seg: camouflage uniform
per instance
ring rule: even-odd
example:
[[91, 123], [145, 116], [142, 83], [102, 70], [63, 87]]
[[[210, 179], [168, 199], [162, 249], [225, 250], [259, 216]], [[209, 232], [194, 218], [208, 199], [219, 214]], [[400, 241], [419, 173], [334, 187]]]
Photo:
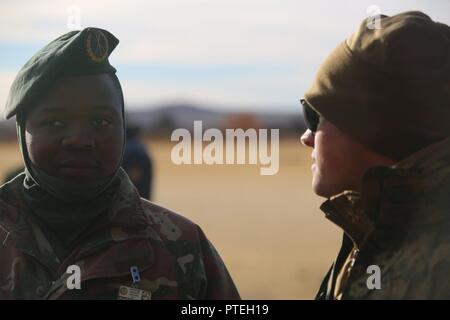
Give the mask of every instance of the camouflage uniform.
[[151, 157], [144, 144], [139, 141], [137, 137], [129, 137], [127, 133], [127, 141], [122, 164], [122, 168], [126, 171], [131, 180], [137, 189], [141, 197], [145, 199], [151, 200], [152, 192], [153, 169], [153, 165]]
[[[178, 215], [141, 198], [125, 173], [121, 170], [119, 175], [120, 185], [112, 200], [104, 219], [93, 224], [73, 246], [66, 258], [60, 261], [46, 235], [34, 219], [22, 196], [24, 173], [0, 188], [0, 299], [114, 299], [118, 297], [119, 286], [132, 286], [132, 278], [130, 274], [130, 266], [137, 266], [141, 274], [141, 280], [138, 284], [138, 288], [151, 293], [152, 299], [239, 299], [238, 293], [220, 257], [199, 226]], [[81, 289], [68, 290], [66, 282], [70, 274], [65, 272], [69, 265], [78, 265], [81, 271]]]
[[[338, 256], [322, 283], [316, 299], [450, 299], [450, 146], [450, 137], [424, 149], [403, 160], [393, 167], [376, 167], [369, 169], [365, 176], [361, 194], [348, 191], [327, 200], [321, 207], [327, 218], [342, 228], [345, 232], [342, 246]], [[366, 271], [369, 265], [378, 265], [381, 271], [381, 289], [368, 289], [367, 280], [370, 275]]]

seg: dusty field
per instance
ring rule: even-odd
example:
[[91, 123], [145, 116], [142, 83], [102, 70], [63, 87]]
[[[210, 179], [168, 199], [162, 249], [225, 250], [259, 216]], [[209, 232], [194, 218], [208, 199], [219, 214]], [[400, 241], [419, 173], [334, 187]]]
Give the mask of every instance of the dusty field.
[[[337, 252], [340, 236], [339, 229], [326, 220], [318, 208], [323, 199], [314, 195], [310, 188], [311, 175], [310, 170], [310, 152], [301, 146], [298, 140], [282, 140], [280, 146], [280, 170], [275, 176], [260, 176], [259, 165], [187, 165], [175, 166], [170, 160], [170, 152], [173, 144], [161, 141], [152, 141], [148, 143], [152, 152], [156, 168], [154, 201], [186, 216], [200, 225], [215, 245], [228, 267], [243, 298], [248, 299], [312, 299], [322, 278]], [[0, 147], [0, 176], [4, 176], [6, 171], [21, 163], [21, 157], [16, 143], [3, 143]]]

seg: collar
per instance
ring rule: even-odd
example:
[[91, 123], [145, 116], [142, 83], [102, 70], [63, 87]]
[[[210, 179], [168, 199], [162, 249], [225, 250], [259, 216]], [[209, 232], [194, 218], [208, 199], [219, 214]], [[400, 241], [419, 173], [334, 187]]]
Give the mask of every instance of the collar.
[[[320, 207], [327, 218], [341, 228], [353, 242], [356, 247], [360, 248], [371, 233], [376, 229], [386, 229], [394, 232], [400, 228], [405, 228], [411, 220], [411, 216], [426, 194], [430, 192], [450, 175], [450, 137], [423, 149], [390, 167], [384, 166], [369, 168], [363, 177], [362, 192], [345, 191], [326, 200]], [[433, 219], [436, 217], [421, 217], [421, 219]]]
[[[125, 172], [121, 169], [118, 177], [120, 185], [114, 195], [103, 219], [88, 229], [83, 236], [83, 241], [76, 246], [64, 260], [69, 261], [78, 260], [106, 247], [112, 242], [121, 242], [132, 239], [158, 239], [157, 235], [151, 226], [138, 194]], [[1, 189], [2, 197], [1, 205], [7, 208], [8, 216], [0, 215], [0, 234], [3, 245], [8, 245], [11, 239], [15, 239], [17, 249], [33, 257], [54, 272], [65, 265], [56, 255], [53, 247], [42, 230], [34, 221], [28, 211], [29, 210], [25, 204], [20, 190], [23, 186], [23, 180], [26, 174], [21, 174], [11, 181]]]
[[358, 248], [362, 245], [366, 238], [373, 229], [374, 225], [373, 223], [364, 212], [361, 196], [358, 192], [352, 191], [343, 191], [345, 192], [332, 197], [323, 203], [320, 208], [324, 212], [327, 219], [339, 226], [352, 241], [354, 246]]

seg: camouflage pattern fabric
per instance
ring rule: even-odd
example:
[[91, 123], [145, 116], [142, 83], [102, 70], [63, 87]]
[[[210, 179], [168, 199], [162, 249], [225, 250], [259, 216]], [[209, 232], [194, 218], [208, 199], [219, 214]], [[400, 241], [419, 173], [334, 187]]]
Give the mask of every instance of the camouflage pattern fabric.
[[[20, 190], [25, 175], [22, 174], [0, 188], [0, 299], [117, 299], [120, 286], [133, 287], [133, 281], [129, 267], [137, 266], [142, 280], [134, 287], [151, 293], [151, 299], [239, 299], [239, 295], [231, 278], [222, 260], [199, 226], [179, 215], [140, 198], [126, 174], [121, 174], [119, 191], [115, 195], [104, 219], [93, 224], [73, 247], [64, 259], [60, 261], [46, 235], [32, 217], [22, 198]], [[68, 289], [67, 280], [71, 274], [66, 272], [69, 265], [77, 265], [81, 271], [81, 289]]]
[[[361, 194], [347, 191], [326, 201], [321, 207], [327, 217], [345, 231], [342, 247], [337, 258], [322, 283], [316, 299], [450, 299], [450, 138], [421, 150], [391, 167], [376, 167], [369, 169], [365, 175]], [[371, 265], [377, 265], [380, 269], [381, 289], [369, 289], [366, 282], [372, 273], [367, 273], [367, 268]]]

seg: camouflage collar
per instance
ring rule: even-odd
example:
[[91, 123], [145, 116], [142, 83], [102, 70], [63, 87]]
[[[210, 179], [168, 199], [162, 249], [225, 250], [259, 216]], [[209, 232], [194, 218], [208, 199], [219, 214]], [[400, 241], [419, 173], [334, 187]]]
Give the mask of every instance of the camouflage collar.
[[[450, 174], [450, 137], [421, 150], [391, 167], [382, 166], [369, 168], [363, 178], [362, 192], [346, 191], [332, 197], [323, 203], [320, 208], [326, 214], [326, 218], [340, 227], [352, 240], [356, 247], [360, 247], [374, 230], [389, 231], [390, 235], [410, 225], [412, 219], [411, 215], [417, 211], [413, 209], [420, 205], [421, 201], [426, 201], [427, 195], [441, 182], [448, 178]], [[425, 217], [417, 217], [422, 223], [430, 219], [440, 219], [429, 215]]]
[[[141, 203], [139, 195], [126, 174], [122, 172], [118, 175], [120, 183], [108, 207], [106, 216], [83, 233], [83, 241], [79, 242], [64, 260], [80, 259], [106, 247], [110, 242], [120, 242], [132, 239], [147, 239], [151, 237], [155, 238], [155, 233], [149, 226], [149, 219]], [[64, 262], [56, 256], [54, 249], [44, 232], [36, 222], [25, 203], [20, 190], [24, 176], [23, 174], [3, 186], [1, 192], [3, 196], [0, 202], [1, 212], [0, 219], [1, 233], [3, 245], [7, 245], [10, 240], [15, 240], [17, 248], [28, 255], [32, 256], [55, 272]]]
[[354, 191], [347, 191], [332, 197], [323, 203], [320, 208], [325, 214], [327, 218], [341, 228], [353, 242], [354, 246], [358, 248], [362, 245], [367, 236], [373, 229], [373, 224], [372, 222], [365, 213], [361, 201], [361, 197], [359, 193]]
[[111, 206], [110, 206], [108, 211], [109, 217], [109, 224], [112, 226], [117, 226], [135, 228], [142, 228], [146, 226], [147, 221], [148, 221], [141, 203], [140, 196], [125, 171], [121, 168], [118, 175], [120, 185], [112, 200]]
[[395, 168], [405, 170], [413, 170], [418, 173], [424, 176], [433, 175], [437, 172], [443, 170], [449, 170], [450, 156], [450, 137], [441, 141], [431, 145], [419, 151], [397, 163], [397, 164], [392, 167]]

